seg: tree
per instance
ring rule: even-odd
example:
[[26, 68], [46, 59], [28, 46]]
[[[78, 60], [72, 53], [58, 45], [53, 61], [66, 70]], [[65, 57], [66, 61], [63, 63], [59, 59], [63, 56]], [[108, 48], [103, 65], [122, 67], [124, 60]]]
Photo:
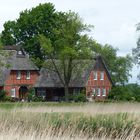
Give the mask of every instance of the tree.
[[83, 41], [87, 43], [85, 45], [90, 47], [92, 50], [95, 56], [96, 55], [101, 55], [106, 64], [108, 68], [113, 81], [116, 84], [123, 84], [123, 85], [128, 82], [129, 78], [130, 77], [131, 77], [130, 71], [131, 71], [133, 62], [131, 57], [129, 55], [123, 56], [117, 56], [117, 53], [118, 49], [114, 48], [110, 45], [106, 44], [107, 45], [102, 45], [98, 43], [94, 40], [91, 38], [86, 37]]
[[[138, 65], [139, 67], [140, 63], [140, 37], [139, 35], [137, 42], [137, 47], [132, 50], [133, 57], [134, 63]], [[138, 23], [137, 26], [136, 30], [137, 30], [138, 33], [140, 30], [140, 23]], [[138, 78], [140, 81], [140, 75], [139, 73]]]
[[42, 50], [46, 55], [49, 60], [43, 65], [49, 70], [55, 72], [58, 76], [62, 85], [64, 86], [65, 94], [65, 98], [68, 102], [69, 88], [70, 81], [76, 78], [82, 74], [83, 70], [89, 66], [92, 60], [90, 60], [92, 56], [91, 49], [87, 46], [81, 46], [81, 43], [84, 37], [84, 36], [81, 35], [81, 32], [86, 31], [84, 30], [89, 29], [88, 26], [84, 25], [81, 20], [77, 13], [70, 12], [68, 13], [64, 13], [62, 17], [63, 17], [61, 21], [61, 27], [56, 30], [56, 33], [58, 37], [53, 44], [50, 39], [45, 37], [44, 35], [40, 35], [39, 37], [42, 49]]
[[8, 68], [10, 65], [6, 63], [6, 59], [11, 55], [10, 53], [3, 50], [3, 44], [1, 40], [1, 33], [0, 36], [0, 80], [2, 75], [3, 77], [2, 73], [4, 69], [4, 68]]
[[54, 6], [53, 4], [49, 3], [44, 3], [46, 4], [41, 4], [38, 6], [29, 10], [26, 10], [20, 13], [20, 15], [18, 19], [14, 21], [9, 21], [4, 24], [4, 29], [2, 32], [2, 37], [1, 35], [2, 43], [5, 45], [21, 44], [24, 48], [29, 54], [37, 64], [39, 67], [40, 65], [44, 59], [44, 55], [42, 51], [40, 49], [40, 44], [38, 40], [38, 35], [41, 34], [42, 34], [53, 41], [56, 40], [55, 31], [56, 28], [59, 28], [59, 16], [61, 13], [55, 11]]

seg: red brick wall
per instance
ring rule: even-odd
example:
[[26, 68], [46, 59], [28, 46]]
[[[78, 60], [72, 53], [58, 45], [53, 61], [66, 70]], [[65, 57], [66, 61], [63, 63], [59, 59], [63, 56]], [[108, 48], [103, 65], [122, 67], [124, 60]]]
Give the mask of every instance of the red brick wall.
[[[86, 93], [87, 97], [98, 100], [102, 100], [106, 98], [108, 95], [110, 88], [111, 90], [112, 85], [109, 79], [108, 78], [108, 77], [105, 70], [104, 71], [96, 70], [97, 74], [97, 80], [94, 80], [94, 71], [91, 71], [89, 78], [86, 85]], [[98, 88], [100, 89], [100, 92], [101, 96], [92, 96], [92, 90], [95, 89]], [[102, 80], [100, 80], [100, 72], [104, 72], [104, 79]], [[102, 89], [105, 89], [106, 91], [106, 96], [102, 96]]]
[[17, 76], [16, 78], [17, 71], [11, 71], [9, 76], [5, 83], [4, 88], [5, 91], [7, 91], [7, 94], [10, 96], [11, 89], [14, 88], [16, 89], [16, 97], [19, 97], [19, 89], [21, 86], [25, 86], [25, 84], [28, 88], [33, 86], [35, 83], [39, 75], [38, 71], [30, 71], [30, 79], [26, 79], [26, 71], [21, 71], [21, 79], [17, 79]]

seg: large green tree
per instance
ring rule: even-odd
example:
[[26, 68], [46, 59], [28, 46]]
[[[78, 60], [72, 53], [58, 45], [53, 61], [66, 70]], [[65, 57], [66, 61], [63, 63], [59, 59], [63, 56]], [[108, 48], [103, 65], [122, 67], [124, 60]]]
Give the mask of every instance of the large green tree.
[[57, 29], [56, 33], [58, 37], [53, 43], [51, 39], [45, 37], [44, 35], [40, 35], [39, 37], [42, 49], [42, 51], [47, 55], [48, 59], [44, 65], [47, 69], [56, 73], [62, 85], [64, 86], [66, 101], [68, 100], [69, 91], [69, 87], [71, 80], [75, 80], [76, 83], [77, 78], [82, 75], [83, 70], [87, 68], [91, 64], [93, 55], [91, 50], [90, 47], [86, 46], [81, 46], [81, 41], [82, 43], [84, 36], [80, 34], [88, 29], [89, 29], [89, 27], [83, 24], [83, 23], [78, 15], [72, 12], [68, 12], [70, 13], [63, 13], [63, 14], [61, 22], [61, 28]]
[[38, 40], [38, 35], [41, 34], [42, 34], [48, 38], [53, 42], [56, 40], [56, 35], [55, 35], [57, 28], [60, 28], [60, 20], [59, 18], [62, 13], [56, 12], [53, 4], [49, 3], [44, 3], [46, 4], [41, 4], [38, 6], [29, 10], [24, 10], [26, 11], [21, 12], [19, 18], [14, 21], [9, 21], [4, 24], [4, 29], [2, 32], [2, 37], [1, 35], [2, 43], [5, 45], [11, 45], [15, 44], [22, 45], [27, 52], [28, 52], [35, 62], [37, 62], [38, 65], [41, 64], [42, 60], [44, 59], [44, 55], [42, 51], [41, 53], [40, 46], [40, 44]]

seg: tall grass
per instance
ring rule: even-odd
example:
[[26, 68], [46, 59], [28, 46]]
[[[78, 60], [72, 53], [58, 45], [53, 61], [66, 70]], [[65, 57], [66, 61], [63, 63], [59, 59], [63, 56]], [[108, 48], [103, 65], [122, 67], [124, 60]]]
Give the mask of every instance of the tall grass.
[[[94, 139], [110, 140], [114, 139], [118, 140], [122, 140], [140, 139], [140, 113], [134, 113], [127, 111], [132, 109], [130, 108], [126, 111], [127, 113], [121, 111], [121, 113], [110, 110], [110, 114], [109, 111], [110, 104], [105, 105], [105, 104], [87, 104], [80, 106], [52, 106], [46, 107], [41, 105], [41, 106], [32, 107], [27, 105], [17, 106], [12, 109], [5, 109], [1, 110], [0, 115], [0, 140], [14, 140], [12, 139], [21, 140], [56, 140], [54, 139], [61, 140], [77, 140], [84, 139], [82, 140], [90, 139], [90, 140]], [[104, 106], [103, 109], [107, 109], [107, 113], [102, 112], [97, 110]], [[86, 113], [91, 111], [93, 106], [93, 109], [97, 108], [91, 115]], [[51, 107], [53, 111], [48, 111], [48, 108], [51, 109]], [[117, 104], [114, 104], [114, 107], [117, 108]], [[61, 111], [59, 112], [58, 107]], [[70, 111], [66, 111], [66, 109], [69, 110]], [[113, 103], [112, 106], [113, 109]]]

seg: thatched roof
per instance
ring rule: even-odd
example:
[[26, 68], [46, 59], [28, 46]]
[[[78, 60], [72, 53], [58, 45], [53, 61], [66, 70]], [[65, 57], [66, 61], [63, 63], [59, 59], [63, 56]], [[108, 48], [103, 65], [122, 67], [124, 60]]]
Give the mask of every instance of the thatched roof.
[[[91, 72], [91, 71], [99, 69], [101, 70], [105, 70], [111, 83], [113, 84], [112, 79], [111, 81], [111, 77], [107, 68], [104, 62], [100, 56], [95, 59], [93, 59], [86, 69], [83, 69], [82, 73], [78, 76], [71, 79], [71, 81], [69, 85], [69, 87], [73, 88], [74, 87], [76, 88], [81, 87], [85, 87], [87, 83], [89, 76]], [[56, 72], [50, 70], [45, 68], [42, 68], [40, 72], [40, 75], [34, 87], [40, 87], [44, 88], [42, 87], [54, 88], [58, 88], [63, 87], [62, 83], [61, 83], [59, 78]], [[85, 61], [84, 59], [83, 62]]]
[[[16, 49], [19, 47], [13, 46], [7, 46], [9, 47], [5, 46], [3, 51], [8, 54], [9, 54], [9, 56], [4, 58], [4, 59], [6, 66], [4, 67], [0, 67], [0, 85], [4, 85], [5, 81], [10, 74], [10, 71], [13, 70], [39, 70], [29, 58], [28, 55], [26, 55], [24, 51], [20, 49]], [[22, 51], [22, 54], [18, 54], [18, 51]]]
[[[50, 87], [52, 88], [63, 87], [63, 85], [59, 78], [57, 73], [48, 69], [42, 68], [40, 72], [40, 75], [35, 85], [35, 87]], [[79, 75], [73, 76], [70, 82], [69, 87], [85, 87], [87, 80], [89, 76], [91, 70], [94, 66], [95, 64], [95, 60], [92, 60], [92, 65], [90, 65], [89, 63], [88, 68], [84, 69], [83, 70]], [[50, 60], [46, 61], [46, 64], [48, 61]], [[85, 61], [84, 59], [83, 62]]]

